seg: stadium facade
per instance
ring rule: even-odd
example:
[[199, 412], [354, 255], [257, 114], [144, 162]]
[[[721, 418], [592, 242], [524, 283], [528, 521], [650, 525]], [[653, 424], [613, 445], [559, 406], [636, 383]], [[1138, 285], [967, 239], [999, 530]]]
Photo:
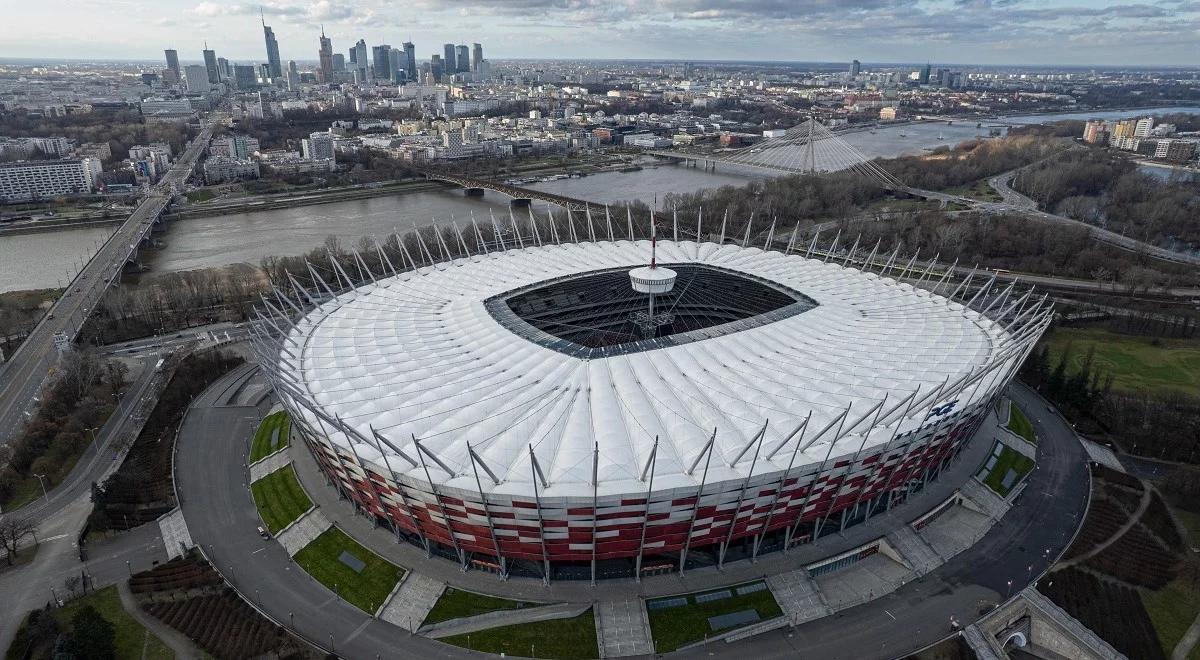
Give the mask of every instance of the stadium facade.
[[659, 241], [658, 260], [678, 274], [672, 293], [660, 297], [654, 328], [633, 321], [645, 298], [630, 289], [627, 272], [650, 261], [650, 240], [629, 240], [545, 243], [532, 232], [502, 232], [493, 222], [487, 242], [477, 227], [473, 250], [458, 230], [426, 240], [417, 232], [379, 249], [374, 271], [357, 252], [348, 266], [331, 258], [325, 277], [312, 265], [263, 306], [254, 342], [272, 385], [327, 478], [358, 510], [410, 541], [472, 567], [549, 579], [630, 576], [716, 564], [804, 543], [875, 516], [924, 488], [963, 450], [1051, 319], [1045, 299], [996, 285], [994, 275], [973, 272], [962, 280], [954, 270], [857, 249], [797, 250], [767, 250], [722, 242]]

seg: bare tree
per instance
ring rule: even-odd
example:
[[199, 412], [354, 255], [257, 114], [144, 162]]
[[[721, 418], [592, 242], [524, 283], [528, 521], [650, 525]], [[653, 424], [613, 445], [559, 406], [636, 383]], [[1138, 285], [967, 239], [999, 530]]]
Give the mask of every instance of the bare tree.
[[32, 536], [35, 530], [35, 525], [30, 519], [20, 518], [10, 515], [0, 518], [0, 547], [5, 551], [7, 563], [10, 567], [14, 564], [17, 553], [21, 543], [26, 537]]

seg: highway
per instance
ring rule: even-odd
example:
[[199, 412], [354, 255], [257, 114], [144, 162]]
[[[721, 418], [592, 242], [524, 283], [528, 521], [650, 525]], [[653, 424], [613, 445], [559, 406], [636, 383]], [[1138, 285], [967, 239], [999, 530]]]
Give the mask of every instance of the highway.
[[130, 253], [150, 231], [155, 221], [187, 179], [212, 134], [212, 127], [208, 126], [193, 140], [164, 177], [152, 188], [150, 193], [84, 267], [9, 360], [0, 366], [0, 444], [7, 444], [22, 427], [29, 415], [32, 404], [60, 357], [54, 341], [56, 333], [65, 333], [72, 341], [92, 309], [98, 304], [108, 286], [118, 278]]

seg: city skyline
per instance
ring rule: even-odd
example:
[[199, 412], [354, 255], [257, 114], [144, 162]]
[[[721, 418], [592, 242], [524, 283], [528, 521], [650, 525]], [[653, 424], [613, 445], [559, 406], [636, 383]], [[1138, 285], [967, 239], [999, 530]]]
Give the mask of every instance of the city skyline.
[[[175, 48], [185, 62], [194, 60], [204, 41], [231, 61], [264, 61], [262, 18], [273, 29], [282, 60], [315, 61], [322, 25], [337, 53], [362, 38], [370, 45], [413, 41], [422, 60], [447, 43], [493, 43], [492, 59], [657, 59], [779, 61], [835, 61], [894, 62], [949, 61], [981, 65], [1158, 66], [1194, 63], [1196, 36], [1200, 29], [1200, 3], [1181, 0], [1120, 4], [1094, 1], [970, 0], [855, 0], [849, 3], [716, 0], [660, 0], [643, 9], [628, 2], [525, 0], [515, 3], [473, 2], [451, 11], [419, 3], [403, 17], [396, 6], [374, 0], [351, 4], [335, 0], [280, 1], [255, 5], [187, 0], [169, 0], [132, 12], [129, 0], [104, 0], [81, 7], [59, 0], [16, 6], [6, 11], [15, 34], [0, 57], [33, 58], [46, 55], [44, 44], [51, 39], [62, 46], [54, 55], [68, 59], [152, 60], [161, 57], [162, 48]], [[95, 34], [94, 25], [114, 24], [122, 30]]]

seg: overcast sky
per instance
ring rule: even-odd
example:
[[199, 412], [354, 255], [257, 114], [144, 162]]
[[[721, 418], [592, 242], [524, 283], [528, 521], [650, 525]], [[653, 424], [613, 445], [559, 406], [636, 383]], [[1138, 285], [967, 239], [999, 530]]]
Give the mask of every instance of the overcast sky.
[[[343, 53], [361, 37], [370, 45], [414, 41], [420, 60], [441, 51], [441, 44], [482, 42], [486, 58], [643, 58], [731, 60], [906, 62], [1071, 65], [1200, 65], [1200, 0], [1161, 0], [1123, 4], [1090, 0], [339, 0], [272, 0], [261, 7], [278, 37], [282, 59], [315, 60], [321, 23], [337, 51]], [[0, 57], [57, 58], [161, 59], [163, 48], [177, 48], [183, 60], [199, 59], [204, 40], [220, 55], [236, 62], [265, 60], [258, 4], [202, 0], [16, 0], [6, 3]]]

